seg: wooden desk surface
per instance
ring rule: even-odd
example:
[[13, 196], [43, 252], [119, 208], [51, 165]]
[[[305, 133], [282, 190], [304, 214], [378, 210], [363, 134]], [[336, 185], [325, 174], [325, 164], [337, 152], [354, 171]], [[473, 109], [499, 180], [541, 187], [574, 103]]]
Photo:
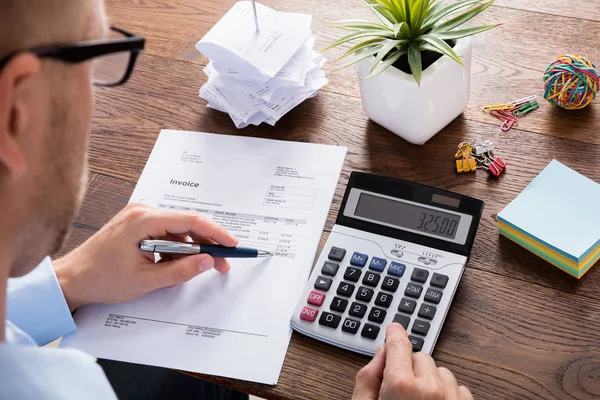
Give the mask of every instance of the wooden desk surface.
[[[369, 120], [362, 110], [355, 71], [351, 69], [332, 73], [332, 62], [325, 69], [331, 82], [315, 97], [296, 108], [274, 127], [264, 126], [237, 130], [226, 115], [207, 108], [197, 94], [206, 77], [201, 70], [207, 61], [197, 53], [193, 46], [233, 4], [235, 0], [107, 0], [111, 23], [147, 37], [147, 49], [140, 57], [131, 81], [123, 88], [98, 88], [90, 152], [91, 180], [87, 198], [63, 253], [83, 242], [125, 206], [161, 128], [181, 129], [340, 145], [347, 146], [349, 150], [323, 238], [330, 232], [350, 171], [355, 170], [398, 177], [444, 188], [483, 199], [486, 205], [473, 252], [433, 355], [439, 364], [452, 369], [461, 383], [470, 387], [476, 398], [503, 399], [588, 399], [600, 397], [600, 268], [595, 267], [580, 282], [498, 235], [495, 217], [554, 157], [600, 183], [600, 98], [584, 112], [568, 112], [542, 105], [541, 109], [521, 120], [517, 128], [502, 134], [497, 120], [481, 112], [481, 106], [542, 93], [542, 74], [547, 64], [564, 52], [581, 52], [600, 65], [600, 8], [596, 0], [550, 0], [540, 1], [500, 0], [477, 20], [481, 23], [504, 23], [501, 27], [477, 37], [474, 45], [471, 101], [466, 112], [424, 146], [412, 146]], [[294, 333], [278, 385], [274, 387], [202, 376], [207, 379], [267, 398], [304, 399], [349, 399], [355, 374], [369, 360]], [[312, 14], [316, 46], [319, 50], [340, 34], [323, 22], [367, 15], [359, 0], [266, 0], [262, 3], [279, 10]], [[510, 164], [500, 181], [488, 180], [485, 173], [459, 175], [454, 172], [453, 155], [458, 142], [472, 138], [490, 138], [496, 143], [497, 153]], [[325, 54], [331, 60], [342, 53], [339, 49]]]

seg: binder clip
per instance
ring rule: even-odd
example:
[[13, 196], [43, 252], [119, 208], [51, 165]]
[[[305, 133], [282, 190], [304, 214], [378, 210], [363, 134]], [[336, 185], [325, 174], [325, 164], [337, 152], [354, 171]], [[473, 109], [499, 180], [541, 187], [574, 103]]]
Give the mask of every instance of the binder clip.
[[477, 140], [472, 144], [477, 162], [477, 168], [486, 170], [491, 177], [498, 178], [503, 174], [507, 164], [499, 157], [494, 157], [493, 153], [494, 147], [494, 142], [488, 139]]
[[464, 142], [458, 145], [458, 150], [455, 154], [456, 164], [456, 169], [458, 173], [469, 172], [475, 172], [477, 167], [476, 161], [471, 155], [473, 150], [472, 143]]
[[489, 175], [495, 177], [495, 178], [499, 178], [505, 170], [507, 164], [502, 160], [501, 161], [500, 157], [496, 157], [488, 167], [487, 165], [487, 171]]

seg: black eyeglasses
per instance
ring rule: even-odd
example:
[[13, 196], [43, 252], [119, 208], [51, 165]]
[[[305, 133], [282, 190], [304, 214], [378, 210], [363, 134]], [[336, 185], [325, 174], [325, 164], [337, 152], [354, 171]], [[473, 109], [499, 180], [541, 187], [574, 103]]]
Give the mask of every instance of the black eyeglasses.
[[[118, 28], [111, 26], [109, 39], [77, 42], [72, 44], [34, 48], [26, 51], [32, 53], [41, 58], [48, 58], [60, 60], [69, 63], [78, 63], [93, 59], [92, 74], [92, 83], [101, 86], [118, 86], [124, 84], [129, 78], [132, 72], [138, 55], [145, 45], [145, 39]], [[11, 58], [24, 51], [18, 51], [0, 60], [0, 72]]]

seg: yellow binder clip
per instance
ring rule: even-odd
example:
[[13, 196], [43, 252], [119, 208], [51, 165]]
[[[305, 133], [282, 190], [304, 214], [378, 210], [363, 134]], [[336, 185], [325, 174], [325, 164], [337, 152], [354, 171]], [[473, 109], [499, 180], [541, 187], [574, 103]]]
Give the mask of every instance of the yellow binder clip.
[[458, 145], [458, 150], [455, 155], [456, 163], [456, 168], [458, 173], [468, 172], [472, 172], [476, 171], [476, 160], [471, 156], [473, 149], [471, 143], [464, 142]]

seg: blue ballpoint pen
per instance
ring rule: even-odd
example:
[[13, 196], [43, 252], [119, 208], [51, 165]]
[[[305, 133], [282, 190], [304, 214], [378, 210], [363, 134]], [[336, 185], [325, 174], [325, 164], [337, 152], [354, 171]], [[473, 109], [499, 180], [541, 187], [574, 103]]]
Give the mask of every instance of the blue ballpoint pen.
[[242, 247], [228, 247], [219, 245], [205, 244], [200, 244], [181, 242], [162, 240], [142, 240], [139, 244], [139, 248], [144, 251], [159, 253], [188, 255], [195, 254], [208, 254], [214, 257], [225, 258], [254, 258], [271, 257], [272, 253], [265, 251], [252, 248]]

